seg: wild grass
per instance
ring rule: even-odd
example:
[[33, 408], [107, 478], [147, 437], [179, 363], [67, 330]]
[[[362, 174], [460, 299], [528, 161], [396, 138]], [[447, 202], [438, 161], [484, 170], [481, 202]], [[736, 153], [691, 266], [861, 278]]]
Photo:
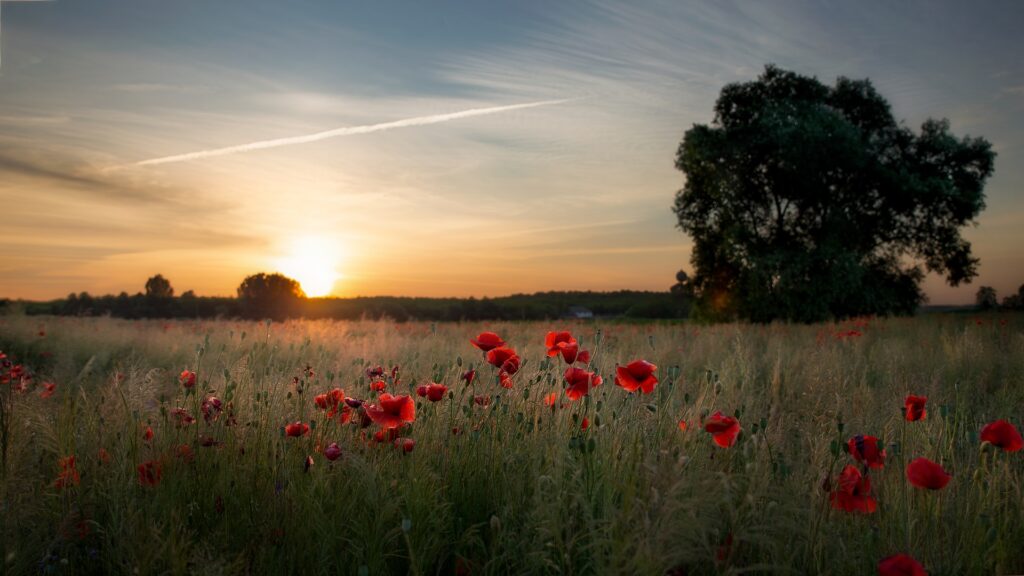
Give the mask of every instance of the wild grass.
[[[2, 480], [3, 566], [8, 574], [664, 574], [868, 574], [888, 554], [909, 552], [933, 574], [1008, 574], [1024, 572], [1024, 452], [1006, 453], [979, 442], [980, 427], [1000, 417], [1024, 425], [1024, 317], [935, 316], [871, 321], [857, 338], [836, 339], [849, 326], [630, 324], [593, 322], [460, 324], [306, 321], [264, 323], [12, 317], [0, 318], [0, 351], [33, 370], [33, 382], [24, 393], [0, 384], [8, 411], [9, 436]], [[327, 422], [312, 397], [339, 386], [349, 396], [373, 401], [365, 369], [377, 365], [400, 370], [399, 394], [434, 380], [450, 387], [451, 396], [435, 404], [417, 396], [416, 421], [404, 434], [417, 441], [411, 454], [371, 440], [375, 427]], [[856, 516], [832, 509], [822, 483], [853, 461], [840, 447], [857, 433], [880, 436], [889, 451], [885, 469], [870, 471], [878, 512]], [[545, 356], [544, 335], [550, 329], [569, 329], [589, 351], [604, 383], [582, 400], [550, 408], [543, 396], [563, 390], [564, 362]], [[525, 360], [512, 389], [505, 389], [468, 339], [484, 329], [498, 332]], [[657, 364], [660, 383], [651, 395], [630, 395], [614, 384], [614, 366], [642, 358]], [[950, 485], [936, 493], [909, 487], [903, 468], [918, 455], [937, 461], [954, 475]], [[733, 448], [717, 448], [699, 423], [718, 410], [738, 417], [744, 431]], [[238, 425], [203, 422], [198, 405], [210, 393], [232, 404]], [[906, 422], [900, 409], [907, 393], [928, 396], [928, 418]], [[162, 481], [156, 486], [141, 486], [135, 467], [151, 459], [163, 463]], [[57, 489], [60, 459], [74, 454], [81, 483]], [[284, 437], [285, 422], [316, 422], [303, 438]], [[197, 371], [199, 383], [190, 394], [177, 381], [183, 368]], [[343, 448], [342, 458], [330, 463], [316, 450], [334, 441]], [[182, 406], [198, 420], [179, 429], [170, 411]], [[471, 366], [481, 377], [469, 388], [459, 378]], [[58, 384], [52, 397], [40, 398], [43, 382]], [[191, 462], [177, 453], [184, 443], [195, 453]], [[487, 407], [473, 403], [476, 394], [492, 397]]]

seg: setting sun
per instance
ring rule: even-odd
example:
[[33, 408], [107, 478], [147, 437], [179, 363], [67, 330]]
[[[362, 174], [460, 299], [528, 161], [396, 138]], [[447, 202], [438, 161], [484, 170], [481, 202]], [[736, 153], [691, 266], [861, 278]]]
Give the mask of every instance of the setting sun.
[[282, 273], [298, 281], [308, 297], [330, 296], [339, 277], [338, 268], [342, 255], [338, 240], [321, 237], [312, 236], [295, 239], [289, 244], [285, 255], [277, 261], [277, 265]]

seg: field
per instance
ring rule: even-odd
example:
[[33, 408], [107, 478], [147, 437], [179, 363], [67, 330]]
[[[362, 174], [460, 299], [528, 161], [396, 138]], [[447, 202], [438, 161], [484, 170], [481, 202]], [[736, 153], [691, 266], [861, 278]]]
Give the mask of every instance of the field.
[[[6, 574], [247, 574], [870, 574], [890, 554], [909, 553], [934, 574], [1024, 574], [1024, 451], [1008, 452], [980, 440], [981, 427], [1000, 418], [1024, 425], [1024, 317], [931, 315], [836, 324], [763, 326], [573, 322], [470, 323], [149, 321], [9, 316], [0, 319], [0, 348], [12, 366], [21, 364], [32, 377], [2, 384], [6, 456], [2, 480], [3, 555]], [[545, 335], [551, 330], [570, 330], [603, 382], [575, 401], [565, 393], [565, 360], [546, 355]], [[385, 393], [412, 396], [416, 419], [392, 434], [361, 415]], [[494, 331], [520, 354], [521, 367], [502, 387], [497, 371], [469, 341], [483, 331]], [[616, 366], [640, 359], [654, 363], [659, 383], [649, 395], [616, 386]], [[837, 508], [840, 472], [849, 464], [871, 481], [860, 488], [878, 507]], [[912, 487], [904, 470], [918, 456], [939, 463], [953, 478], [937, 491]], [[857, 434], [877, 436], [886, 452], [884, 466], [868, 469], [845, 449]], [[732, 446], [720, 447], [705, 428], [717, 411], [736, 418], [742, 430]], [[927, 396], [925, 418], [908, 422], [903, 409], [907, 394]], [[433, 381], [449, 387], [436, 403], [415, 390]], [[299, 421], [311, 428], [299, 437], [286, 434], [286, 424]], [[320, 398], [337, 387], [350, 402]], [[468, 386], [462, 375], [472, 367], [478, 377]], [[379, 378], [387, 388], [370, 390]]]

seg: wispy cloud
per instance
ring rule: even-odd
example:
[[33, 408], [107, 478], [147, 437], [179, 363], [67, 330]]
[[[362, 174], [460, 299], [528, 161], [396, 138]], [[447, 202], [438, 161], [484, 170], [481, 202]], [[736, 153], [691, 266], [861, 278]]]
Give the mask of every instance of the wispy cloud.
[[252, 142], [245, 144], [149, 159], [137, 162], [134, 166], [146, 166], [189, 161], [264, 149], [309, 143], [337, 137], [365, 134], [393, 129], [434, 124], [472, 117], [494, 114], [535, 107], [554, 105], [569, 102], [568, 98], [494, 107], [470, 109], [451, 113], [409, 118], [395, 121], [359, 126], [345, 127], [304, 135]]

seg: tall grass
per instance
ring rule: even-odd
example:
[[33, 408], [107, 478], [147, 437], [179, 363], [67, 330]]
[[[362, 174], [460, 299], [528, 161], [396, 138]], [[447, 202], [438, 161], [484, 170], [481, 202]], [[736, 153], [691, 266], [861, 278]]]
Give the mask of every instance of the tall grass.
[[[2, 482], [3, 564], [7, 573], [255, 574], [507, 574], [511, 573], [690, 574], [868, 574], [881, 558], [900, 551], [912, 554], [933, 574], [1007, 574], [1024, 571], [1024, 452], [1006, 453], [979, 443], [979, 428], [997, 417], [1024, 424], [1024, 319], [934, 317], [872, 321], [858, 338], [836, 339], [846, 325], [789, 326], [563, 323], [426, 324], [422, 323], [299, 321], [284, 324], [5, 317], [0, 326], [0, 350], [34, 370], [34, 383], [23, 393], [0, 384], [8, 406], [8, 450]], [[376, 428], [326, 421], [312, 397], [337, 385], [349, 396], [372, 400], [366, 367], [400, 368], [399, 394], [433, 380], [450, 386], [451, 396], [435, 404], [418, 397], [411, 454], [371, 439]], [[885, 469], [870, 472], [879, 511], [868, 516], [832, 510], [824, 486], [851, 459], [840, 447], [858, 432], [881, 437], [889, 453]], [[562, 390], [565, 364], [544, 355], [544, 334], [553, 328], [572, 330], [606, 381], [583, 400], [549, 408], [543, 396]], [[525, 359], [512, 390], [498, 386], [496, 374], [467, 340], [484, 329], [499, 332]], [[630, 395], [613, 384], [615, 365], [642, 358], [657, 364], [660, 383], [651, 395]], [[943, 491], [923, 491], [908, 486], [903, 467], [918, 455], [940, 463], [955, 476]], [[738, 416], [744, 431], [733, 448], [717, 448], [700, 425], [702, 418], [716, 411]], [[211, 393], [232, 404], [238, 425], [203, 422], [198, 403]], [[928, 395], [928, 417], [919, 423], [902, 420], [901, 406], [907, 393]], [[163, 477], [158, 486], [141, 486], [135, 466], [151, 459], [163, 463]], [[75, 455], [81, 483], [58, 489], [59, 458]], [[316, 422], [302, 439], [283, 436], [285, 422]], [[198, 372], [200, 384], [189, 394], [177, 380], [185, 368]], [[171, 412], [182, 406], [198, 420], [179, 429]], [[334, 441], [344, 456], [332, 463], [316, 451]], [[470, 388], [460, 378], [472, 366], [481, 376]], [[53, 397], [40, 398], [43, 381], [58, 384]], [[192, 461], [178, 455], [181, 444], [195, 452]], [[474, 404], [475, 395], [492, 396], [488, 406]], [[207, 436], [220, 444], [201, 446]]]

